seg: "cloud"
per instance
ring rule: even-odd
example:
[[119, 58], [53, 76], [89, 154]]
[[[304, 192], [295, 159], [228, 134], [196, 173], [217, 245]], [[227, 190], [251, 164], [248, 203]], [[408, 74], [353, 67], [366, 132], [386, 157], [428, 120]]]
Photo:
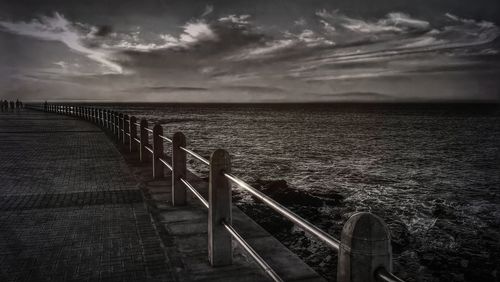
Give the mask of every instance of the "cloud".
[[201, 16], [201, 18], [202, 18], [210, 14], [214, 11], [214, 7], [211, 5], [207, 5], [205, 8], [205, 10]]
[[16, 34], [44, 40], [61, 42], [71, 49], [86, 56], [90, 59], [101, 64], [114, 73], [123, 73], [123, 69], [119, 64], [115, 63], [109, 59], [111, 53], [101, 48], [91, 48], [87, 47], [84, 41], [88, 34], [83, 32], [77, 26], [66, 19], [65, 17], [58, 13], [54, 13], [53, 17], [48, 17], [44, 16], [39, 19], [34, 19], [29, 22], [12, 22], [0, 21], [0, 25], [5, 31]]
[[181, 86], [152, 86], [150, 87], [146, 87], [146, 89], [156, 91], [207, 91], [208, 89], [209, 88], [201, 87]]
[[409, 31], [422, 30], [426, 30], [430, 28], [430, 23], [426, 21], [413, 18], [405, 13], [395, 12], [387, 14], [386, 17], [374, 22], [350, 17], [342, 14], [337, 10], [330, 12], [324, 10], [316, 11], [316, 15], [321, 18], [321, 22], [327, 29], [336, 30], [331, 28], [337, 26], [351, 31], [361, 33], [371, 33], [371, 34], [392, 32], [395, 33], [401, 33]]

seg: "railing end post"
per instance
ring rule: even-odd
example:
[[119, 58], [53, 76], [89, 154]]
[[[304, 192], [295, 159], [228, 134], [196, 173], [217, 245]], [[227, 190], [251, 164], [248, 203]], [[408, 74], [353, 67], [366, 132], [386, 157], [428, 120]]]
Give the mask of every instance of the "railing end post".
[[375, 272], [381, 267], [392, 272], [392, 255], [389, 229], [383, 220], [379, 217], [371, 213], [365, 212], [360, 212], [352, 215], [344, 225], [341, 236], [341, 242], [338, 259], [337, 278], [337, 282], [377, 282]]

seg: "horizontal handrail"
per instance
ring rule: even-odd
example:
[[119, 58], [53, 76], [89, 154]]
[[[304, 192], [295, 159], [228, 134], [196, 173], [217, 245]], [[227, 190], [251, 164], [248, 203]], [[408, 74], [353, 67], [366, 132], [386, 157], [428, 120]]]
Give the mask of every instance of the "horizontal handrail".
[[207, 200], [191, 185], [188, 181], [183, 178], [180, 178], [180, 181], [194, 194], [207, 209], [209, 209], [209, 204]]
[[277, 282], [282, 282], [283, 280], [276, 273], [265, 261], [240, 235], [232, 226], [225, 222], [222, 222], [222, 224], [231, 235], [249, 254], [255, 261], [273, 280]]
[[173, 171], [173, 169], [171, 165], [164, 159], [160, 157], [161, 158], [158, 158], [160, 162], [164, 164], [170, 171]]
[[314, 236], [338, 252], [340, 245], [340, 241], [336, 239], [329, 234], [325, 232], [291, 211], [285, 207], [248, 184], [242, 180], [229, 173], [224, 173], [224, 176], [242, 188], [249, 192], [257, 198], [282, 215], [299, 226], [305, 231], [310, 234]]
[[181, 146], [180, 149], [184, 151], [194, 157], [202, 162], [207, 165], [210, 166], [210, 162], [206, 159], [200, 155], [195, 152], [191, 150]]
[[158, 135], [160, 138], [168, 142], [172, 143], [172, 140], [169, 138], [162, 135]]
[[384, 268], [382, 267], [378, 269], [377, 269], [375, 273], [375, 277], [376, 277], [378, 281], [391, 282], [404, 282], [403, 280], [396, 276], [392, 273], [388, 271]]

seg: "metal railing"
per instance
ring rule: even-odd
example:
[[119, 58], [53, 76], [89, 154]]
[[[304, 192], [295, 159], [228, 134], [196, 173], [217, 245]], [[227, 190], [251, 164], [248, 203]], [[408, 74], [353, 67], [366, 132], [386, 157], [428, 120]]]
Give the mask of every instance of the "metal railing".
[[[140, 161], [144, 162], [151, 161], [153, 165], [153, 178], [158, 179], [164, 177], [164, 167], [172, 173], [172, 205], [181, 206], [186, 204], [186, 192], [190, 191], [209, 211], [208, 243], [209, 262], [214, 266], [229, 265], [232, 261], [232, 238], [236, 241], [255, 261], [273, 281], [284, 281], [271, 267], [245, 240], [231, 224], [231, 182], [249, 193], [275, 211], [338, 253], [337, 281], [342, 282], [359, 282], [374, 281], [399, 282], [403, 281], [392, 273], [392, 254], [388, 227], [380, 218], [370, 213], [357, 213], [350, 217], [344, 226], [340, 241], [285, 207], [231, 173], [230, 156], [225, 150], [215, 150], [209, 160], [190, 149], [186, 148], [186, 138], [181, 132], [177, 132], [170, 138], [164, 135], [162, 125], [156, 124], [151, 130], [146, 119], [142, 119], [138, 123], [136, 117], [100, 108], [54, 104], [45, 104], [40, 106], [26, 106], [38, 110], [77, 117], [95, 123], [124, 145], [128, 145], [130, 152], [139, 152]], [[186, 158], [187, 154], [209, 167], [209, 201], [187, 180]], [[164, 153], [164, 141], [172, 146], [170, 163]], [[152, 144], [148, 141], [152, 133]]]

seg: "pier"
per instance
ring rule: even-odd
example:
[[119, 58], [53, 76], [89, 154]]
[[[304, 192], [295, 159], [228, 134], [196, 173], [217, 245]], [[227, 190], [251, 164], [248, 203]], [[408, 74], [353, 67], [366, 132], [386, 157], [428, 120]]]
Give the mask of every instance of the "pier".
[[[392, 274], [392, 256], [389, 230], [381, 218], [369, 213], [356, 213], [347, 221], [339, 239], [311, 224], [231, 173], [230, 153], [222, 149], [214, 151], [209, 159], [197, 154], [195, 148], [189, 148], [183, 132], [164, 132], [162, 126], [102, 108], [47, 104], [30, 106], [19, 112], [0, 112], [0, 174], [2, 181], [0, 189], [0, 255], [0, 280], [63, 281], [69, 280], [122, 281], [324, 281], [321, 277], [267, 232], [231, 203], [231, 186], [237, 185], [337, 253], [339, 257], [337, 276], [339, 282], [383, 281], [402, 281]], [[186, 161], [189, 157], [209, 167], [208, 182], [201, 179], [186, 169]]]

